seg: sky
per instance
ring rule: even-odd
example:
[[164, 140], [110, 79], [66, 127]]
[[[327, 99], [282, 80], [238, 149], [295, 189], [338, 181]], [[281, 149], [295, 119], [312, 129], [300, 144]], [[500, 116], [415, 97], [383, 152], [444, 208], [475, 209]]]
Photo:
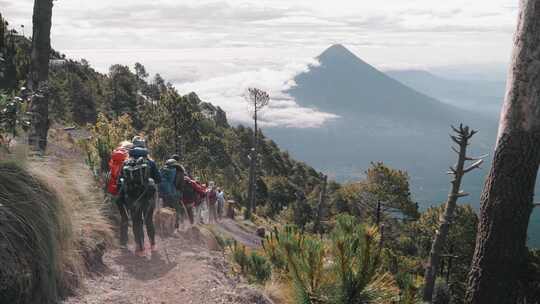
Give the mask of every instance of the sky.
[[[233, 120], [247, 123], [249, 116], [242, 95], [248, 86], [258, 86], [269, 91], [274, 103], [264, 116], [266, 125], [285, 125], [295, 127], [318, 127], [336, 116], [299, 106], [281, 91], [295, 84], [290, 82], [294, 75], [309, 68], [308, 64], [316, 64], [313, 59], [331, 44], [342, 43], [364, 60], [381, 69], [396, 69], [413, 68], [437, 70], [446, 67], [504, 67], [510, 56], [514, 26], [517, 16], [518, 0], [406, 0], [369, 1], [365, 0], [182, 0], [57, 0], [53, 12], [52, 44], [54, 48], [73, 58], [85, 58], [100, 71], [105, 72], [111, 64], [118, 63], [132, 66], [134, 62], [142, 62], [151, 73], [160, 73], [184, 92], [195, 90], [203, 99], [222, 106]], [[30, 33], [33, 0], [0, 0], [0, 10], [15, 29]]]

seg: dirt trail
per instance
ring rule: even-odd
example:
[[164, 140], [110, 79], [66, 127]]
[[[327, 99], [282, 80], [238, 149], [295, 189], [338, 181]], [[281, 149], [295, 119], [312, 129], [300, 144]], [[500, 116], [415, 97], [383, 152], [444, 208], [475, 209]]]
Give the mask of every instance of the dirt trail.
[[86, 284], [86, 290], [82, 295], [65, 301], [66, 304], [84, 303], [153, 304], [178, 303], [202, 303], [206, 304], [219, 303], [269, 303], [260, 293], [243, 284], [239, 278], [230, 274], [228, 263], [222, 252], [209, 250], [207, 246], [200, 243], [199, 229], [195, 228], [182, 233], [176, 237], [163, 240], [158, 239], [159, 251], [144, 258], [135, 257], [132, 250], [116, 249], [107, 253], [104, 259], [106, 268], [102, 276], [97, 276], [88, 280]]

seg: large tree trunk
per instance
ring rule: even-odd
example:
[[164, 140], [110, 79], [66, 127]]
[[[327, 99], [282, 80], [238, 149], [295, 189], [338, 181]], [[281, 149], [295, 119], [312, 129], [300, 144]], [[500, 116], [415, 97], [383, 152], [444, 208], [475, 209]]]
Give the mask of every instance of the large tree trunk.
[[515, 39], [513, 57], [509, 73], [507, 92], [502, 112], [493, 164], [482, 194], [479, 226], [471, 270], [469, 277], [466, 302], [477, 304], [503, 304], [516, 303], [518, 294], [519, 276], [526, 262], [527, 250], [526, 245], [528, 224], [533, 207], [533, 197], [540, 156], [540, 0], [522, 0]]
[[[52, 24], [52, 16], [53, 0], [34, 0], [32, 48], [30, 72], [28, 81], [29, 89], [36, 91], [44, 84], [48, 81], [49, 69], [49, 61], [51, 50], [50, 36]], [[42, 94], [43, 98], [34, 98], [30, 111], [33, 113], [33, 119], [31, 129], [29, 136], [29, 144], [34, 147], [44, 150], [47, 142], [47, 134], [49, 125], [48, 116], [48, 93], [43, 91]]]

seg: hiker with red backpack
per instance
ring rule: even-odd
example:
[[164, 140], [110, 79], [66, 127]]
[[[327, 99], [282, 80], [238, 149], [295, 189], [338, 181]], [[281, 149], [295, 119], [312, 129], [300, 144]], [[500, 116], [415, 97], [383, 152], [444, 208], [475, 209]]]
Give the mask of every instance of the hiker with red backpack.
[[141, 257], [145, 256], [144, 235], [144, 226], [146, 226], [146, 230], [150, 243], [152, 252], [157, 250], [155, 239], [155, 228], [153, 222], [153, 215], [155, 208], [155, 201], [156, 187], [161, 181], [159, 171], [154, 161], [150, 159], [144, 138], [137, 136], [132, 140], [133, 148], [129, 150], [129, 159], [124, 162], [118, 181], [118, 187], [121, 187], [121, 195], [123, 195], [130, 212], [133, 225], [133, 232], [136, 244], [135, 254]]
[[206, 189], [201, 185], [194, 180], [188, 175], [186, 174], [184, 178], [182, 190], [182, 202], [186, 210], [187, 215], [192, 226], [195, 222], [195, 218], [194, 209], [199, 201], [200, 201], [200, 197], [206, 195]]
[[112, 153], [108, 164], [109, 168], [107, 187], [107, 192], [112, 196], [113, 200], [119, 211], [121, 217], [120, 228], [120, 246], [125, 248], [127, 246], [128, 238], [129, 219], [128, 214], [129, 211], [123, 195], [120, 195], [120, 189], [117, 182], [124, 163], [129, 157], [129, 151], [132, 147], [131, 142], [121, 142], [119, 147], [115, 149]]

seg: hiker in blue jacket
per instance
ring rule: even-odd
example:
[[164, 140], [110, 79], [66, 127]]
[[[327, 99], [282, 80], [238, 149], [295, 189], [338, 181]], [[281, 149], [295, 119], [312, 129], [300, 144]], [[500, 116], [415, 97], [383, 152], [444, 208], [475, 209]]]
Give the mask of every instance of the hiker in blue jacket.
[[185, 169], [178, 163], [176, 159], [172, 158], [167, 160], [164, 167], [160, 170], [161, 178], [161, 182], [159, 188], [160, 196], [162, 199], [165, 207], [171, 208], [176, 211], [176, 217], [175, 228], [179, 229], [180, 220], [183, 215], [183, 207], [181, 206], [182, 188]]

